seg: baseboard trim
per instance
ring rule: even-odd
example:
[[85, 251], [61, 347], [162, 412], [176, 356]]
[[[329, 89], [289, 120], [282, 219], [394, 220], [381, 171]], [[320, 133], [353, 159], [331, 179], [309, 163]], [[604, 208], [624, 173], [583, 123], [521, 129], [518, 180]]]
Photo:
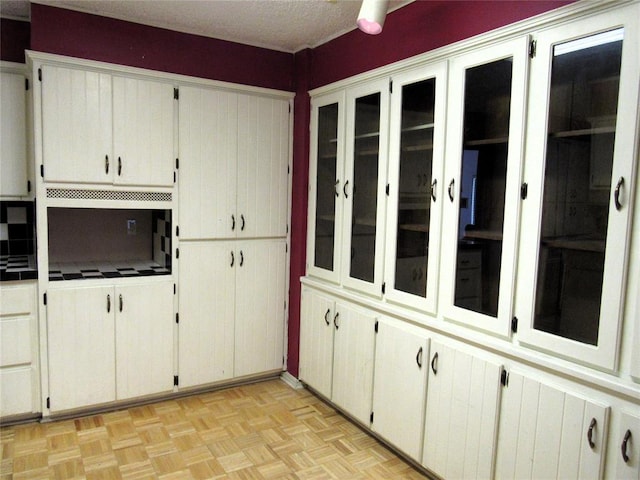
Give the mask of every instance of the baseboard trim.
[[280, 377], [283, 382], [284, 382], [292, 388], [296, 390], [305, 388], [304, 387], [304, 385], [295, 377], [290, 373], [288, 371], [284, 371], [281, 375]]

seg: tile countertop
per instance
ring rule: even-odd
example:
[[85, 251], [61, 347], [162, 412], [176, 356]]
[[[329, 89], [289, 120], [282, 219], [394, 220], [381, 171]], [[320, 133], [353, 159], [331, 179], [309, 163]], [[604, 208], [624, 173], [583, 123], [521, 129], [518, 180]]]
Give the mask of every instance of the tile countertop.
[[109, 262], [87, 262], [51, 263], [49, 266], [49, 281], [74, 280], [86, 279], [130, 277], [158, 275], [168, 275], [172, 272], [165, 267], [160, 265], [152, 260], [134, 260], [128, 261]]
[[34, 255], [0, 255], [0, 281], [7, 281], [26, 280], [37, 279], [38, 275], [36, 262]]

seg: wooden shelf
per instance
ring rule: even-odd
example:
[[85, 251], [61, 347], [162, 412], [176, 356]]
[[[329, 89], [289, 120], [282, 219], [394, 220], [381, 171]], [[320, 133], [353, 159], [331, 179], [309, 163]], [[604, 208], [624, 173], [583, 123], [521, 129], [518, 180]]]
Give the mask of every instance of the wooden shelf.
[[423, 124], [401, 129], [401, 132], [405, 132], [418, 131], [424, 130], [433, 129], [435, 124], [433, 123], [429, 123], [427, 124]]
[[553, 248], [569, 250], [585, 251], [601, 253], [605, 252], [605, 240], [595, 240], [565, 237], [562, 238], [548, 238], [542, 240], [542, 245]]
[[567, 131], [555, 132], [550, 133], [549, 136], [553, 138], [566, 138], [586, 136], [601, 134], [611, 133], [615, 133], [615, 124], [610, 126], [605, 126], [592, 128], [572, 130]]
[[400, 224], [399, 227], [400, 230], [410, 231], [417, 232], [428, 233], [430, 230], [428, 225], [420, 224]]
[[466, 141], [464, 144], [465, 147], [470, 146], [478, 146], [491, 145], [504, 144], [508, 143], [508, 137], [498, 137], [496, 138], [482, 139]]
[[433, 150], [433, 143], [423, 143], [425, 144], [421, 144], [408, 146], [401, 147], [401, 151], [406, 152], [417, 152], [422, 151]]
[[483, 230], [466, 230], [464, 236], [465, 239], [480, 239], [487, 240], [502, 241], [503, 237], [503, 233], [499, 231]]

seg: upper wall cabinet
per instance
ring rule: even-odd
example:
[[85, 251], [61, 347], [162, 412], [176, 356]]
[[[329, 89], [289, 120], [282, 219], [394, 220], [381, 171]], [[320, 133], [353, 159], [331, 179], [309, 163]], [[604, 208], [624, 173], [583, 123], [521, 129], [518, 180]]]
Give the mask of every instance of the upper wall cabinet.
[[184, 239], [239, 238], [258, 237], [284, 237], [287, 233], [288, 166], [289, 162], [289, 101], [284, 98], [272, 98], [197, 87], [182, 87], [180, 91], [179, 110], [179, 144], [180, 236]]
[[529, 195], [523, 203], [517, 316], [522, 320], [518, 338], [522, 342], [607, 369], [615, 369], [621, 321], [634, 183], [634, 141], [637, 131], [639, 60], [638, 7], [634, 6], [542, 32], [537, 37], [537, 56], [531, 62], [531, 101], [528, 124], [540, 127], [529, 129], [525, 174]]
[[48, 182], [150, 186], [172, 186], [174, 181], [174, 89], [172, 84], [141, 79], [113, 76], [109, 73], [43, 64], [39, 73], [42, 95], [42, 155], [44, 180]]
[[383, 262], [385, 194], [388, 136], [389, 80], [382, 79], [349, 89], [343, 94], [334, 94], [314, 99], [312, 106], [312, 142], [310, 174], [309, 243], [310, 261], [307, 271], [318, 276], [373, 295], [381, 295]]
[[444, 113], [446, 98], [446, 63], [436, 65], [401, 74], [393, 77], [393, 90], [391, 97], [389, 153], [389, 189], [385, 259], [386, 298], [434, 313], [436, 308], [441, 216], [443, 199], [442, 176], [444, 148]]
[[479, 50], [454, 58], [450, 64], [450, 78], [444, 206], [443, 237], [451, 240], [443, 242], [441, 272], [442, 311], [445, 318], [507, 337], [512, 313], [514, 277], [522, 158], [523, 154], [523, 131], [528, 39], [525, 37]]
[[0, 177], [0, 197], [16, 197], [28, 195], [27, 161], [27, 136], [26, 97], [24, 65], [2, 63], [1, 70], [0, 88], [1, 92], [0, 103], [0, 116], [2, 128], [0, 130], [0, 168], [2, 173]]

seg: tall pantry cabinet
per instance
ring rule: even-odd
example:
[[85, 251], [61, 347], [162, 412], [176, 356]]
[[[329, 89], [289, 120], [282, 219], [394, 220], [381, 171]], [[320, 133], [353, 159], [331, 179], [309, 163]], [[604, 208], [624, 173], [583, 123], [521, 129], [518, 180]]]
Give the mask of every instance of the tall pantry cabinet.
[[[637, 193], [639, 151], [640, 1], [577, 2], [542, 16], [312, 91], [308, 259], [306, 276], [302, 277], [300, 379], [365, 426], [443, 478], [636, 478], [640, 473], [639, 427], [640, 391], [640, 329], [637, 294], [640, 289], [640, 198]], [[380, 139], [387, 132], [390, 148], [379, 155], [380, 197], [370, 196], [369, 210], [385, 205], [380, 218], [386, 218], [384, 251], [376, 250], [376, 261], [383, 265], [381, 290], [349, 282], [346, 267], [354, 253], [339, 245], [350, 245], [345, 233], [358, 224], [347, 212], [351, 182], [347, 171], [358, 133], [349, 92], [371, 88], [383, 80], [391, 84], [389, 116], [380, 121]], [[372, 415], [368, 418], [339, 402], [335, 392], [337, 373], [347, 357], [336, 355], [338, 331], [333, 320], [346, 304], [357, 310], [367, 348], [360, 342], [349, 358], [354, 365], [373, 366], [373, 382], [369, 368], [352, 373], [354, 382], [364, 379]], [[416, 336], [389, 331], [388, 325], [406, 325]], [[373, 338], [365, 334], [367, 323], [379, 325]], [[395, 413], [384, 404], [403, 405]], [[407, 421], [403, 436], [394, 430]], [[401, 391], [402, 399], [386, 400]], [[417, 341], [424, 338], [420, 356]]]

